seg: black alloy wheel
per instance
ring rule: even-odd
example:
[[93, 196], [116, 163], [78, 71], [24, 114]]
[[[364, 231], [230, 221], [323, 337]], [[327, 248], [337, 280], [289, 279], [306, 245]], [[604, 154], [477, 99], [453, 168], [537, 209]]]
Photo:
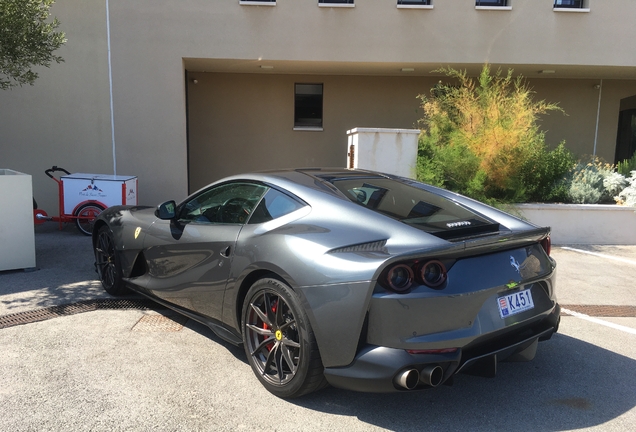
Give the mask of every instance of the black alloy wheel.
[[268, 278], [257, 281], [249, 290], [243, 308], [243, 323], [242, 327], [245, 351], [253, 371], [268, 391], [280, 397], [293, 398], [319, 389], [325, 386], [324, 370], [310, 323], [296, 295], [288, 286], [277, 280]]
[[112, 232], [108, 226], [103, 226], [99, 229], [94, 250], [95, 254], [95, 263], [97, 272], [101, 283], [106, 292], [112, 295], [123, 295], [126, 291], [125, 285], [122, 277], [122, 271], [120, 262], [115, 248], [115, 244]]

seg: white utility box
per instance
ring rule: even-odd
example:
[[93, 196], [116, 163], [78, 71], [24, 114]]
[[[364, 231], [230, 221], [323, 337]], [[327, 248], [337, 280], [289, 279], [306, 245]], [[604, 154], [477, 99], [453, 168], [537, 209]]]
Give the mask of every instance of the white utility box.
[[88, 202], [95, 202], [105, 208], [117, 205], [138, 205], [137, 193], [138, 181], [137, 176], [110, 175], [79, 173], [61, 176], [63, 191], [63, 213], [71, 215], [75, 214], [77, 209]]
[[358, 128], [347, 131], [348, 139], [348, 150], [347, 167], [383, 172], [409, 178], [416, 178], [416, 171], [419, 130], [403, 129]]
[[32, 176], [27, 174], [8, 169], [0, 169], [0, 271], [19, 269], [27, 269], [36, 267], [34, 225], [33, 220], [33, 205]]

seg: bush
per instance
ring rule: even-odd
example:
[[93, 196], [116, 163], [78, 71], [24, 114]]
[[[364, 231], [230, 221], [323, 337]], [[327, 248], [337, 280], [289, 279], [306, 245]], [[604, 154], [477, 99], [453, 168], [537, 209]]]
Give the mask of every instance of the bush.
[[599, 157], [591, 157], [587, 163], [583, 162], [579, 162], [570, 174], [570, 184], [568, 194], [571, 202], [582, 204], [595, 204], [601, 202], [613, 202], [613, 197], [625, 184], [623, 176], [615, 172], [613, 166], [604, 162]]
[[527, 201], [536, 202], [563, 202], [568, 200], [568, 176], [576, 164], [573, 154], [565, 147], [565, 143], [561, 142], [555, 149], [548, 151], [545, 145], [536, 148], [535, 152], [525, 161], [518, 175], [518, 179], [525, 188]]
[[418, 164], [418, 180], [447, 188], [485, 202], [521, 202], [555, 195], [555, 185], [573, 164], [572, 156], [562, 145], [552, 151], [547, 150], [543, 134], [537, 126], [538, 116], [554, 110], [562, 111], [556, 104], [532, 101], [532, 92], [521, 77], [513, 78], [511, 69], [504, 76], [500, 70], [491, 75], [489, 66], [485, 64], [477, 80], [467, 77], [466, 72], [447, 68], [437, 70], [453, 80], [453, 84], [438, 83], [431, 91], [430, 97], [420, 95], [425, 116], [421, 121], [423, 128], [419, 143]]
[[636, 207], [636, 170], [632, 170], [630, 178], [626, 180], [629, 185], [618, 194], [615, 199], [618, 204], [629, 206]]
[[629, 177], [631, 171], [636, 170], [636, 150], [630, 159], [626, 159], [617, 163], [617, 172], [621, 174], [626, 177]]

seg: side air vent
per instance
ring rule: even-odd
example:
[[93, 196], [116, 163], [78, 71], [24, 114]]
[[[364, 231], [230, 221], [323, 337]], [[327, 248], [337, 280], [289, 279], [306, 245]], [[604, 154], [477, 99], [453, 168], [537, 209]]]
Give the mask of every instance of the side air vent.
[[359, 244], [347, 246], [330, 250], [328, 253], [346, 253], [351, 252], [355, 253], [364, 252], [373, 252], [388, 253], [385, 247], [387, 240], [381, 240], [377, 241]]

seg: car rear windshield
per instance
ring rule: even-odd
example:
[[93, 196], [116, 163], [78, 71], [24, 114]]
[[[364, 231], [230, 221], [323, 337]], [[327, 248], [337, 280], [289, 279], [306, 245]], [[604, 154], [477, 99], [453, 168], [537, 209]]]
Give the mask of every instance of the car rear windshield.
[[444, 239], [455, 239], [490, 233], [499, 231], [499, 224], [455, 202], [433, 193], [398, 181], [382, 177], [330, 178], [322, 177], [337, 188], [353, 202], [372, 210], [390, 217]]

